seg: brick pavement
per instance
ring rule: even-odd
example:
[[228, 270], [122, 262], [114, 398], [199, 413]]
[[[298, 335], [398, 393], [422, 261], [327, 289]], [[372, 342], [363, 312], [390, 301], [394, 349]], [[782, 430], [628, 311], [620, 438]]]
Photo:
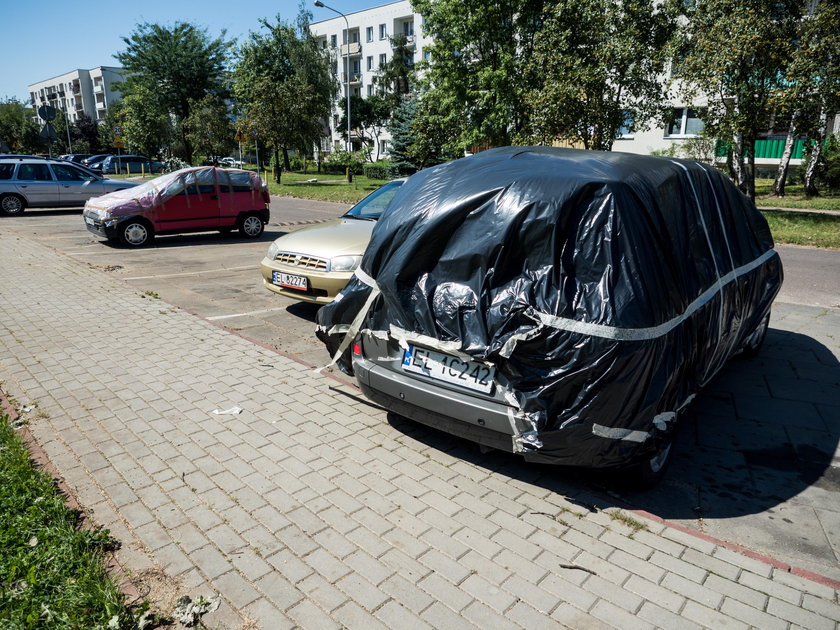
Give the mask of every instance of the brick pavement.
[[[545, 468], [524, 466], [511, 456], [484, 454], [384, 413], [368, 404], [357, 391], [190, 315], [33, 242], [0, 234], [0, 379], [4, 390], [22, 403], [38, 403], [29, 416], [31, 431], [91, 516], [121, 540], [120, 561], [134, 573], [158, 567], [176, 583], [180, 594], [223, 596], [222, 608], [204, 618], [209, 628], [241, 628], [251, 621], [261, 628], [699, 628], [840, 628], [838, 591], [652, 520], [634, 521], [600, 498], [568, 485]], [[236, 405], [245, 409], [240, 415], [213, 415]]]

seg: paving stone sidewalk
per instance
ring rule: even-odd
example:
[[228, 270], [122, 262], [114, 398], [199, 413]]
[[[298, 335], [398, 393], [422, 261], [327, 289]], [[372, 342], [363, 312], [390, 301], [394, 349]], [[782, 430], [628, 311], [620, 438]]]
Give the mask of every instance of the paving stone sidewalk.
[[[121, 540], [120, 561], [136, 574], [161, 568], [179, 594], [222, 596], [222, 607], [203, 619], [209, 628], [527, 628], [799, 628], [839, 630], [838, 591], [656, 521], [642, 521], [572, 487], [548, 469], [523, 465], [511, 456], [488, 455], [385, 414], [367, 403], [354, 389], [172, 307], [33, 242], [0, 234], [0, 378], [2, 389], [22, 404], [38, 403], [28, 416], [32, 433], [93, 518]], [[238, 415], [215, 415], [236, 406], [244, 410]]]

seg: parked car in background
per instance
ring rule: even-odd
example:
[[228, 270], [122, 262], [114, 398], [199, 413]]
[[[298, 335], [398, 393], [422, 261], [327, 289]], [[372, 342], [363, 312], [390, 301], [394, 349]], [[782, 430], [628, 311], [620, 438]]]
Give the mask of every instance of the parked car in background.
[[96, 154], [82, 160], [81, 164], [95, 171], [99, 170], [101, 167], [101, 162], [106, 158], [110, 156], [110, 154]]
[[154, 173], [152, 161], [148, 157], [140, 155], [110, 155], [101, 162], [101, 173], [108, 174], [139, 175], [145, 173]]
[[150, 180], [134, 188], [109, 194], [87, 203], [83, 212], [84, 223], [89, 231], [110, 241], [118, 241], [130, 247], [142, 247], [150, 244], [157, 235], [216, 230], [223, 233], [237, 229], [244, 238], [256, 239], [261, 235], [269, 218], [269, 194], [267, 185], [256, 173], [205, 166], [185, 168]]
[[502, 147], [418, 172], [406, 181], [375, 228], [361, 265], [338, 299], [317, 311], [318, 333], [343, 368], [353, 371], [364, 394], [385, 409], [485, 446], [519, 454], [527, 461], [616, 471], [620, 478], [648, 485], [659, 479], [669, 459], [676, 427], [699, 391], [737, 354], [755, 355], [766, 336], [772, 303], [782, 283], [782, 267], [766, 219], [720, 170], [698, 162], [620, 153], [537, 147]]
[[9, 215], [19, 214], [29, 207], [82, 206], [88, 199], [114, 191], [134, 187], [135, 183], [119, 180], [105, 179], [78, 165], [62, 160], [49, 160], [27, 157], [28, 158], [0, 159], [0, 212]]
[[240, 160], [238, 160], [231, 157], [224, 157], [219, 160], [219, 162], [222, 166], [230, 168], [241, 168], [245, 164]]
[[82, 163], [87, 158], [91, 157], [91, 154], [68, 154], [58, 157], [61, 159], [78, 163]]
[[330, 303], [346, 284], [359, 264], [372, 233], [375, 224], [405, 180], [401, 179], [389, 182], [370, 194], [339, 218], [303, 228], [280, 237], [273, 242], [261, 263], [261, 270], [264, 286], [270, 291], [298, 300], [321, 304]]

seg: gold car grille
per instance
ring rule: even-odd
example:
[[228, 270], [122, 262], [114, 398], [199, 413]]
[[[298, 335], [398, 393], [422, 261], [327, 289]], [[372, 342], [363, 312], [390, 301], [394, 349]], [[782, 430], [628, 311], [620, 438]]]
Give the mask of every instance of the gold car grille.
[[288, 252], [279, 252], [274, 259], [281, 264], [311, 269], [315, 269], [325, 271], [327, 268], [327, 260], [321, 258]]

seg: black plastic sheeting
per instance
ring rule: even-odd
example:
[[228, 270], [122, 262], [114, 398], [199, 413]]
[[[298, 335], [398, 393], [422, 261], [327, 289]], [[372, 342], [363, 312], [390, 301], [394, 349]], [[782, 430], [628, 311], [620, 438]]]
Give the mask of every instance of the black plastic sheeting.
[[[540, 147], [497, 148], [423, 171], [409, 178], [377, 224], [358, 273], [338, 298], [318, 311], [319, 336], [333, 353], [372, 293], [371, 278], [380, 294], [373, 299], [360, 327], [376, 331], [406, 330], [443, 341], [457, 341], [463, 353], [492, 362], [509, 382], [524, 419], [519, 451], [564, 464], [598, 467], [615, 466], [652, 453], [673, 428], [674, 415], [723, 366], [767, 314], [782, 282], [782, 268], [767, 223], [752, 203], [722, 173], [705, 164], [668, 158]], [[352, 368], [346, 350], [339, 363], [346, 372]]]

